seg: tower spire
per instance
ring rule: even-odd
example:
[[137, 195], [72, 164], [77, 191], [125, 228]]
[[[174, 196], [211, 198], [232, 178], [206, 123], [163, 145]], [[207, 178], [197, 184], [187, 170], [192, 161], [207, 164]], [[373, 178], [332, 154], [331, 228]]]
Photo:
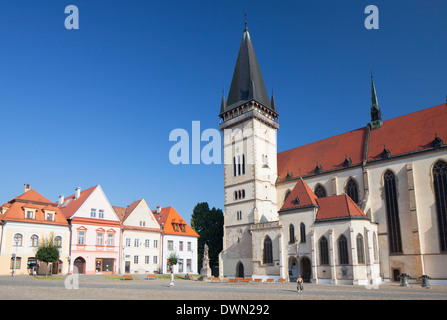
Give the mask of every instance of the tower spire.
[[371, 72], [371, 125], [372, 129], [382, 128], [382, 123], [380, 107], [379, 106], [377, 95], [374, 83], [372, 71]]

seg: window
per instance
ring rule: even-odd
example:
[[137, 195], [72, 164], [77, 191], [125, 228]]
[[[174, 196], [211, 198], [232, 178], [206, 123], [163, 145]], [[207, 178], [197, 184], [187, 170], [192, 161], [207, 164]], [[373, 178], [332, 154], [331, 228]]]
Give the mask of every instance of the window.
[[187, 251], [190, 251], [188, 252], [192, 251], [192, 244], [193, 243], [189, 242], [187, 244]]
[[320, 184], [318, 184], [315, 189], [315, 195], [319, 198], [327, 197], [326, 189]]
[[233, 164], [234, 172], [234, 176], [237, 176], [237, 170], [236, 157], [233, 157]]
[[112, 234], [108, 234], [108, 241], [107, 245], [110, 246], [114, 246], [114, 235]]
[[17, 257], [13, 256], [14, 257], [11, 257], [10, 269], [21, 269], [21, 257]]
[[385, 193], [385, 199], [387, 219], [388, 235], [390, 249], [390, 253], [402, 253], [402, 247], [400, 226], [398, 204], [397, 191], [396, 186], [395, 175], [389, 170], [384, 173]]
[[173, 241], [172, 240], [168, 240], [168, 250], [173, 250]]
[[179, 251], [183, 251], [183, 241], [179, 241]]
[[272, 241], [269, 236], [266, 236], [265, 240], [264, 241], [264, 253], [263, 251], [264, 264], [269, 264], [273, 263], [272, 243]]
[[104, 210], [99, 210], [98, 217], [102, 219], [104, 218]]
[[150, 264], [150, 256], [145, 256], [145, 264]]
[[96, 209], [91, 209], [91, 217], [94, 218], [96, 217]]
[[360, 202], [359, 201], [358, 194], [358, 188], [357, 184], [355, 180], [351, 178], [348, 182], [346, 186], [346, 194], [356, 203]]
[[187, 272], [192, 272], [192, 261], [191, 259], [187, 259], [187, 267], [186, 265], [187, 269]]
[[183, 266], [184, 262], [183, 264], [183, 259], [179, 259], [178, 262], [178, 271], [179, 273], [183, 273]]
[[158, 248], [158, 240], [154, 240], [154, 248]]
[[145, 225], [145, 221], [140, 221], [140, 226], [144, 227]]
[[148, 248], [150, 247], [150, 239], [146, 239], [145, 242], [145, 247]]
[[130, 247], [131, 245], [131, 238], [126, 238], [126, 247]]
[[139, 243], [140, 243], [139, 239], [134, 239], [134, 247], [139, 247]]
[[96, 245], [99, 246], [103, 246], [104, 242], [103, 235], [103, 233], [97, 233], [97, 238]]
[[295, 230], [293, 225], [291, 223], [289, 226], [289, 243], [295, 243]]
[[13, 246], [20, 247], [22, 246], [23, 238], [22, 234], [16, 233], [14, 236], [14, 241]]
[[349, 264], [348, 251], [347, 240], [345, 236], [343, 235], [341, 235], [338, 240], [339, 258], [339, 264]]
[[242, 211], [237, 211], [237, 220], [242, 220]]
[[54, 244], [57, 248], [61, 248], [62, 246], [62, 237], [60, 236], [56, 236], [54, 239]]
[[38, 241], [39, 239], [37, 235], [33, 234], [30, 239], [30, 246], [33, 247], [37, 247], [38, 245]]
[[27, 210], [26, 213], [26, 219], [34, 219], [34, 211], [31, 210]]
[[364, 256], [363, 236], [360, 234], [358, 234], [356, 239], [357, 245], [357, 252], [358, 264], [363, 264], [365, 263]]
[[158, 256], [153, 256], [153, 263], [156, 264], [158, 263]]
[[85, 232], [83, 231], [79, 231], [78, 234], [78, 245], [84, 245], [85, 243]]
[[135, 255], [134, 258], [134, 264], [138, 264], [139, 262], [139, 256]]
[[243, 153], [242, 158], [242, 174], [245, 175], [245, 156]]
[[439, 238], [440, 246], [440, 251], [443, 252], [447, 251], [447, 163], [443, 161], [438, 161], [433, 168], [433, 176], [434, 188], [436, 207], [438, 227]]
[[300, 226], [300, 237], [301, 243], [305, 243], [306, 241], [306, 232], [304, 223], [301, 223]]
[[54, 214], [50, 212], [46, 212], [46, 215], [45, 220], [50, 221], [54, 221]]
[[239, 155], [238, 157], [238, 176], [242, 175], [241, 174], [241, 159]]
[[322, 236], [319, 242], [320, 256], [320, 265], [328, 265], [329, 263], [328, 244], [327, 240], [325, 236]]

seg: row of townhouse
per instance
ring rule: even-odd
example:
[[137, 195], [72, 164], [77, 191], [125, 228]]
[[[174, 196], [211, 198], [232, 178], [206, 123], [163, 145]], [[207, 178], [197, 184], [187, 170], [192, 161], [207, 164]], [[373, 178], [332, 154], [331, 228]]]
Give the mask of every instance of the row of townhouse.
[[[29, 185], [25, 185], [24, 193], [0, 206], [0, 275], [11, 274], [29, 274], [36, 268], [38, 273], [69, 274], [76, 272], [84, 274], [167, 273], [171, 267], [174, 273], [197, 273], [197, 240], [198, 236], [172, 207], [162, 208], [152, 211], [144, 199], [136, 201], [125, 208], [111, 205], [100, 185], [84, 190], [76, 188], [75, 193], [68, 197], [60, 196], [58, 202], [52, 202], [34, 190]], [[46, 264], [38, 261], [35, 256], [40, 242], [53, 236], [54, 244], [60, 248], [60, 260], [47, 268]], [[174, 253], [179, 257], [178, 264], [174, 266], [168, 266], [168, 257]]]

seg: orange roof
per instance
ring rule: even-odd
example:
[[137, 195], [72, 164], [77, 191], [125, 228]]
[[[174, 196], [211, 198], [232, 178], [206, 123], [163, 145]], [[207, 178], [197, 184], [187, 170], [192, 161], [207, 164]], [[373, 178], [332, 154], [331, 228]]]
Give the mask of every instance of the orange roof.
[[351, 159], [351, 165], [361, 164], [363, 160], [363, 153], [366, 129], [363, 128], [352, 131], [296, 148], [284, 152], [278, 153], [277, 157], [278, 175], [279, 175], [278, 182], [286, 181], [288, 171], [296, 178], [303, 176], [314, 174], [318, 163], [322, 168], [322, 172], [330, 171], [343, 168], [344, 161], [347, 157]]
[[382, 128], [371, 130], [368, 155], [368, 161], [380, 160], [385, 146], [390, 152], [392, 157], [397, 155], [401, 155], [428, 149], [432, 149], [432, 143], [436, 136], [437, 136], [447, 143], [447, 104], [440, 105], [385, 121], [382, 124]]
[[[279, 153], [277, 157], [278, 175], [278, 182], [286, 181], [288, 172], [291, 174], [290, 178], [296, 178], [315, 174], [316, 165], [321, 165], [322, 173], [343, 168], [346, 157], [351, 160], [350, 166], [362, 164], [364, 159], [369, 162], [381, 159], [381, 155], [385, 148], [390, 151], [392, 157], [425, 150], [433, 149], [432, 143], [436, 136], [443, 140], [444, 144], [447, 144], [447, 103], [384, 121], [381, 128], [368, 131], [366, 127], [345, 133]], [[365, 148], [365, 141], [368, 141], [368, 148]], [[364, 154], [367, 149], [368, 155]]]
[[336, 219], [349, 218], [354, 217], [367, 218], [363, 212], [354, 202], [348, 195], [340, 195], [336, 196], [318, 198], [319, 209], [316, 217], [316, 221], [326, 220], [331, 219]]
[[[9, 202], [9, 208], [5, 214], [1, 215], [1, 219], [5, 221], [16, 221], [34, 223], [38, 223], [60, 225], [68, 225], [67, 219], [53, 203], [32, 189], [31, 189], [20, 196], [15, 198]], [[25, 218], [25, 208], [36, 209], [35, 219], [29, 219]], [[45, 220], [45, 210], [55, 211], [54, 217], [54, 221]]]
[[[184, 222], [182, 218], [176, 211], [173, 207], [166, 207], [162, 208], [160, 213], [157, 213], [157, 210], [153, 210], [152, 212], [154, 216], [162, 228], [164, 233], [164, 234], [177, 235], [181, 235], [195, 237], [200, 237], [186, 222]], [[179, 221], [181, 222], [181, 226], [184, 226], [184, 230], [179, 226], [176, 230], [174, 225], [179, 225]]]
[[318, 206], [317, 197], [308, 186], [303, 179], [299, 179], [296, 184], [294, 188], [289, 195], [280, 210], [280, 211], [306, 207], [311, 206]]
[[64, 214], [67, 219], [70, 219], [77, 211], [88, 198], [93, 191], [99, 186], [97, 185], [95, 186], [80, 192], [80, 194], [79, 198], [75, 200], [75, 195], [72, 195], [68, 197], [64, 198], [64, 202], [62, 204], [59, 208], [63, 214]]

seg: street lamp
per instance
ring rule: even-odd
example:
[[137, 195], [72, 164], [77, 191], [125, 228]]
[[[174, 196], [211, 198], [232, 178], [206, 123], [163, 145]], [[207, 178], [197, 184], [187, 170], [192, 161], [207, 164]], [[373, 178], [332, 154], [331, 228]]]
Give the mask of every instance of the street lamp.
[[15, 274], [16, 265], [17, 257], [17, 253], [19, 240], [17, 239], [14, 240], [15, 244], [15, 250], [14, 261], [12, 275], [14, 278]]

